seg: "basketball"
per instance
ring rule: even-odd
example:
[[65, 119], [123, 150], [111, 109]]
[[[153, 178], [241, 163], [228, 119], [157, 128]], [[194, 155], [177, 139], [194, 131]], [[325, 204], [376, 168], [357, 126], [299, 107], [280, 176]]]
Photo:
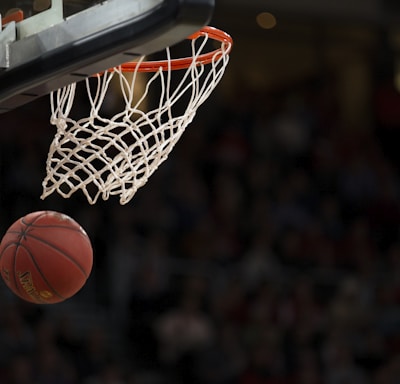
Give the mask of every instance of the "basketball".
[[90, 240], [83, 228], [73, 219], [62, 213], [51, 211], [39, 211], [28, 214], [19, 219], [10, 226], [3, 238], [0, 245], [0, 262], [1, 276], [11, 291], [24, 300], [38, 304], [52, 304], [61, 302], [73, 296], [84, 286], [91, 272], [93, 261], [93, 252]]

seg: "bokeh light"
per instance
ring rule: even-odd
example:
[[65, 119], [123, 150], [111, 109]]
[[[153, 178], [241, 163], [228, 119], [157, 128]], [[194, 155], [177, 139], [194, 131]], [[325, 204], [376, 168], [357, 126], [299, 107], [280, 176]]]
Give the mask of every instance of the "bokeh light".
[[256, 21], [258, 25], [258, 26], [264, 29], [271, 29], [275, 27], [277, 23], [276, 17], [271, 13], [267, 12], [260, 12], [256, 17]]

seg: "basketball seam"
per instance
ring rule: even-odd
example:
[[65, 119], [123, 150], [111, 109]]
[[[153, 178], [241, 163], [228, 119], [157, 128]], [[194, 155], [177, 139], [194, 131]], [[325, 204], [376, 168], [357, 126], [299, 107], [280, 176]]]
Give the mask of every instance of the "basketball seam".
[[[42, 213], [35, 217], [33, 221], [29, 223], [28, 223], [24, 220], [27, 216], [22, 217], [21, 220], [22, 224], [23, 224], [28, 227], [44, 228], [48, 227], [53, 228], [60, 228], [67, 229], [81, 233], [81, 229], [80, 228], [76, 228], [69, 226], [63, 225], [49, 224], [41, 225], [37, 225], [36, 223], [39, 219], [48, 214], [52, 212], [50, 211], [43, 211]], [[79, 226], [80, 225], [71, 219], [72, 223], [74, 223]]]
[[29, 227], [30, 226], [33, 224], [39, 219], [44, 216], [49, 212], [47, 211], [43, 211], [42, 213], [35, 217], [33, 221], [30, 223], [25, 222], [25, 220], [23, 220], [27, 217], [25, 216], [21, 218], [21, 223], [24, 225]]
[[[1, 256], [2, 258], [4, 252], [8, 247], [12, 245], [16, 245], [16, 246], [13, 253], [12, 252], [13, 260], [13, 272], [12, 274], [14, 282], [14, 286], [15, 286], [17, 291], [18, 291], [19, 296], [23, 297], [22, 293], [19, 286], [18, 281], [16, 274], [16, 265], [17, 257], [16, 257], [18, 249], [21, 244], [20, 242], [21, 238], [21, 236], [19, 236], [17, 242], [10, 242], [5, 245], [2, 250]], [[18, 234], [21, 235], [21, 232], [18, 231]]]
[[[7, 246], [3, 248], [3, 251], [6, 249], [10, 246], [8, 245], [16, 244], [16, 246], [13, 253], [13, 271], [14, 285], [19, 293], [20, 295], [21, 293], [21, 291], [18, 284], [16, 273], [16, 263], [17, 259], [16, 254], [17, 256], [17, 251], [20, 245], [20, 236], [17, 243], [15, 243], [11, 242], [7, 244]], [[3, 254], [4, 253], [2, 251], [2, 256]]]
[[42, 272], [41, 268], [40, 268], [32, 254], [28, 247], [25, 246], [21, 244], [19, 245], [24, 248], [27, 252], [29, 256], [34, 264], [41, 277], [45, 282], [50, 289], [52, 290], [55, 295], [64, 300], [67, 298], [63, 296], [56, 290], [54, 288], [49, 282], [45, 276]]
[[81, 271], [85, 278], [86, 279], [87, 279], [89, 275], [85, 272], [83, 268], [80, 266], [78, 262], [71, 257], [61, 249], [52, 243], [49, 242], [40, 237], [30, 234], [25, 233], [25, 237], [29, 237], [38, 241], [44, 244], [53, 248], [69, 260], [75, 265], [77, 266], [80, 271]]
[[[29, 228], [31, 227], [40, 229], [51, 228], [55, 228], [71, 230], [71, 231], [79, 233], [83, 235], [82, 231], [78, 228], [74, 228], [69, 226], [60, 226], [52, 224], [50, 225], [45, 225], [41, 226], [39, 225], [35, 225], [23, 223], [23, 225], [24, 225]], [[18, 230], [9, 230], [6, 232], [14, 234], [17, 233], [22, 233]]]
[[41, 229], [52, 228], [56, 228], [70, 230], [74, 232], [81, 233], [82, 235], [82, 231], [78, 228], [74, 228], [69, 226], [53, 225], [55, 224], [47, 225], [39, 225], [35, 224], [33, 225], [29, 225], [29, 227], [37, 228]]
[[[21, 237], [22, 236], [20, 236], [17, 242], [9, 242], [6, 247], [3, 248], [3, 250], [7, 249], [10, 245], [16, 245], [15, 249], [13, 253], [13, 264], [14, 266], [13, 271], [14, 285], [16, 288], [20, 296], [23, 298], [25, 295], [21, 294], [23, 293], [30, 297], [26, 292], [22, 292], [19, 286], [17, 276], [17, 270], [16, 266], [17, 262], [17, 255], [19, 248], [24, 246], [20, 243]], [[39, 296], [38, 301], [43, 304], [47, 302], [44, 300]], [[36, 299], [32, 298], [30, 299], [36, 300], [37, 298]]]

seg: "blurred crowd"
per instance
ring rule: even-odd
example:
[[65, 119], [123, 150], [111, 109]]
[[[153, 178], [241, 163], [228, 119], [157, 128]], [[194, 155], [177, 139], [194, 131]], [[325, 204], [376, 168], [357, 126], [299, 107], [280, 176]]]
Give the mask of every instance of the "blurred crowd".
[[391, 97], [399, 111], [400, 102], [393, 90], [382, 89], [375, 102], [371, 101], [371, 127], [345, 126], [329, 80], [324, 77], [305, 80], [286, 88], [261, 93], [244, 87], [227, 101], [218, 92], [211, 102], [202, 107], [171, 155], [128, 205], [120, 207], [116, 201], [102, 202], [90, 207], [80, 194], [67, 200], [51, 196], [43, 202], [39, 199], [47, 149], [55, 129], [49, 126], [47, 100], [40, 100], [24, 109], [1, 116], [0, 225], [3, 233], [16, 218], [37, 209], [60, 210], [74, 217], [89, 232], [95, 251], [95, 266], [88, 283], [79, 294], [64, 304], [53, 306], [34, 306], [16, 299], [2, 284], [0, 291], [0, 383], [15, 384], [398, 384], [400, 380], [400, 186], [396, 139], [400, 131], [400, 117], [380, 107]]

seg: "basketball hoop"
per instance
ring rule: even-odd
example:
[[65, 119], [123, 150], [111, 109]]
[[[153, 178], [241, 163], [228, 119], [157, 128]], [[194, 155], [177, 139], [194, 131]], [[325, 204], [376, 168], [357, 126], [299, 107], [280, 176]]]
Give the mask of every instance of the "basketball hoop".
[[[187, 127], [192, 121], [198, 108], [204, 103], [222, 78], [227, 65], [233, 42], [231, 37], [223, 31], [210, 27], [205, 27], [189, 37], [191, 52], [191, 56], [178, 59], [171, 58], [171, 48], [165, 48], [166, 59], [158, 61], [145, 61], [144, 56], [135, 62], [126, 63], [85, 80], [90, 109], [89, 117], [75, 119], [70, 115], [74, 102], [76, 87], [75, 83], [51, 93], [51, 123], [58, 128], [50, 147], [46, 165], [46, 176], [43, 182], [42, 200], [55, 191], [65, 198], [69, 198], [74, 192], [81, 190], [90, 204], [95, 204], [99, 197], [106, 201], [112, 195], [119, 196], [120, 205], [128, 203], [139, 189], [165, 160]], [[112, 79], [119, 80], [123, 101], [122, 110], [108, 118], [104, 112], [105, 99]], [[140, 91], [139, 76], [146, 76], [145, 85]], [[219, 44], [219, 48], [213, 50], [209, 49], [209, 42]], [[157, 99], [155, 107], [146, 105]], [[129, 79], [126, 73], [131, 73]]]

